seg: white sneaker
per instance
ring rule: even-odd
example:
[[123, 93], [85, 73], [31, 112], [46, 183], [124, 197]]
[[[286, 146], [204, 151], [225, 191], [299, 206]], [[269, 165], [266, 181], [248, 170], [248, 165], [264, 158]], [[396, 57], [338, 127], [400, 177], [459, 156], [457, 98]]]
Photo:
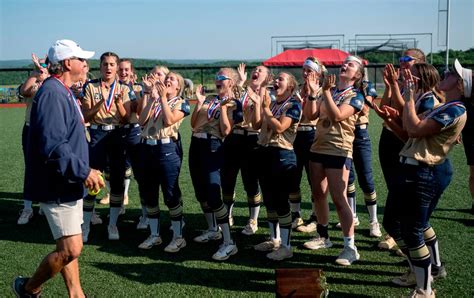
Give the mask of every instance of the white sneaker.
[[28, 223], [29, 221], [33, 216], [33, 209], [25, 209], [27, 208], [23, 209], [22, 210], [18, 219], [17, 222], [18, 225], [23, 225]]
[[[354, 226], [358, 226], [360, 225], [360, 221], [359, 221], [358, 217], [354, 217], [356, 218], [353, 218], [353, 222]], [[339, 228], [341, 228], [341, 223], [339, 223], [341, 222], [337, 223], [336, 227]]]
[[179, 237], [177, 238], [173, 238], [173, 240], [168, 244], [164, 250], [166, 252], [173, 253], [178, 252], [178, 251], [186, 246], [186, 242], [184, 238], [183, 237]]
[[251, 235], [255, 234], [258, 229], [258, 224], [256, 220], [250, 219], [249, 220], [247, 224], [244, 229], [243, 229], [241, 233], [245, 235]]
[[409, 269], [409, 270], [402, 275], [393, 279], [392, 280], [393, 283], [400, 286], [405, 287], [411, 287], [417, 285], [415, 273]]
[[425, 290], [418, 288], [417, 288], [410, 292], [408, 296], [402, 296], [402, 298], [406, 297], [407, 298], [434, 298], [435, 296], [435, 290], [433, 289], [431, 289], [431, 293], [429, 294], [426, 293]]
[[376, 237], [377, 238], [382, 236], [381, 229], [380, 231], [380, 226], [378, 222], [371, 222], [369, 228], [370, 232], [370, 236], [372, 237]]
[[117, 226], [110, 226], [109, 224], [108, 229], [108, 239], [111, 240], [119, 240], [119, 232]]
[[93, 212], [91, 218], [91, 224], [94, 225], [102, 224], [103, 222], [99, 215], [94, 211]]
[[292, 222], [291, 224], [291, 228], [294, 229], [295, 229], [300, 226], [304, 225], [304, 222], [302, 218], [300, 217], [295, 217]]
[[333, 246], [333, 243], [328, 239], [318, 236], [316, 237], [311, 239], [311, 240], [304, 243], [303, 246], [308, 249], [312, 250], [316, 250], [320, 249], [329, 248]]
[[316, 221], [312, 221], [308, 223], [309, 224], [298, 226], [296, 229], [297, 231], [305, 233], [311, 233], [316, 231], [317, 227], [317, 223]]
[[230, 256], [235, 255], [238, 251], [238, 249], [234, 242], [227, 242], [229, 243], [225, 243], [221, 244], [218, 250], [212, 257], [214, 260], [221, 261], [227, 260]]
[[106, 205], [108, 205], [110, 202], [110, 195], [108, 192], [99, 202], [99, 204]]
[[271, 252], [266, 255], [267, 258], [277, 261], [281, 261], [285, 259], [287, 259], [293, 257], [293, 253], [292, 253], [291, 249], [284, 246], [280, 246], [278, 249]]
[[395, 241], [391, 236], [387, 234], [387, 235], [384, 236], [384, 240], [380, 241], [378, 245], [379, 248], [384, 249], [390, 250], [393, 249], [398, 249], [397, 245]]
[[148, 228], [149, 222], [148, 217], [140, 216], [139, 221], [136, 228], [138, 230], [146, 230]]
[[160, 245], [162, 242], [162, 240], [160, 236], [152, 235], [150, 235], [145, 241], [138, 246], [138, 248], [143, 249], [150, 249], [154, 246]]
[[200, 243], [205, 243], [211, 240], [218, 240], [222, 238], [222, 234], [220, 230], [215, 231], [211, 230], [206, 230], [200, 235], [194, 238], [194, 241]]
[[340, 265], [347, 266], [351, 265], [353, 262], [360, 259], [360, 256], [358, 252], [356, 247], [353, 249], [349, 247], [344, 247], [344, 248], [336, 260], [336, 263]]
[[84, 226], [80, 227], [82, 228], [82, 237], [83, 243], [87, 243], [88, 242], [88, 238], [90, 230], [90, 228], [84, 228]]
[[271, 240], [265, 241], [254, 246], [254, 249], [258, 251], [266, 252], [275, 250], [279, 249], [279, 248], [281, 244], [281, 240], [277, 239], [279, 240]]

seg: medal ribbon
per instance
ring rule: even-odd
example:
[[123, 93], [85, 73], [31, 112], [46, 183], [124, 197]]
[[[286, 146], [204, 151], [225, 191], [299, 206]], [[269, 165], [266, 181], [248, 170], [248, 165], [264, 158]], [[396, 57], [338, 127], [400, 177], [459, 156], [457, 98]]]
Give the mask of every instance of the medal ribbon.
[[[160, 115], [162, 110], [162, 106], [159, 100], [161, 99], [159, 98], [155, 101], [157, 101], [157, 106], [155, 107], [154, 114], [154, 121], [156, 121], [159, 116]], [[168, 101], [168, 103], [170, 107], [170, 109], [173, 109], [176, 104], [179, 97], [180, 96], [176, 96]]]
[[340, 103], [343, 99], [346, 94], [353, 90], [353, 86], [350, 86], [345, 89], [341, 91], [335, 90], [334, 91], [332, 95], [333, 97], [333, 99], [336, 104], [337, 105], [341, 104]]
[[249, 96], [247, 91], [245, 91], [241, 98], [241, 100], [240, 100], [242, 104], [244, 110], [246, 108], [249, 102]]
[[228, 97], [223, 97], [220, 101], [218, 96], [216, 96], [214, 100], [210, 103], [207, 112], [207, 118], [209, 122], [213, 117], [219, 106], [220, 106], [221, 102], [226, 100], [227, 98]]
[[[104, 101], [104, 105], [106, 109], [107, 112], [110, 112], [114, 98], [116, 90], [117, 82], [115, 79], [114, 81], [110, 87], [109, 95], [107, 99], [107, 100]], [[102, 95], [102, 85], [101, 83], [100, 89]], [[102, 84], [102, 81], [101, 82]]]
[[82, 111], [73, 93], [68, 86], [65, 85], [58, 77], [54, 76], [52, 77], [55, 79], [63, 85], [68, 92], [69, 96], [70, 96], [70, 100], [72, 100], [81, 118], [81, 121], [84, 125], [84, 117], [82, 113]]
[[272, 106], [271, 111], [274, 117], [279, 117], [281, 114], [283, 108], [286, 104], [292, 97], [291, 95], [280, 105], [275, 101]]

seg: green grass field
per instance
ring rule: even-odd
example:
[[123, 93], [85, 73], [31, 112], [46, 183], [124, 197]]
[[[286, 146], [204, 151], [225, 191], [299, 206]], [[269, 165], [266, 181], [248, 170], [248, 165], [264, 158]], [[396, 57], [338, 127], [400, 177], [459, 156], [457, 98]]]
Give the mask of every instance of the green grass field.
[[[323, 251], [310, 251], [299, 248], [311, 235], [293, 232], [294, 257], [279, 264], [266, 259], [265, 255], [254, 251], [252, 246], [264, 240], [268, 233], [264, 219], [265, 211], [262, 207], [260, 226], [257, 235], [245, 236], [239, 233], [246, 223], [248, 213], [243, 190], [239, 180], [234, 215], [236, 224], [232, 229], [240, 252], [224, 263], [214, 262], [211, 257], [218, 247], [218, 243], [198, 244], [191, 241], [207, 225], [195, 199], [187, 164], [187, 151], [190, 139], [189, 116], [181, 128], [186, 153], [181, 176], [181, 186], [183, 190], [186, 226], [184, 232], [188, 245], [179, 254], [169, 255], [162, 250], [170, 240], [169, 217], [163, 202], [161, 232], [165, 244], [148, 251], [141, 250], [136, 247], [148, 236], [148, 231], [136, 231], [135, 226], [140, 213], [136, 182], [132, 182], [130, 194], [130, 204], [125, 215], [119, 219], [120, 241], [112, 242], [107, 240], [106, 224], [107, 208], [97, 204], [97, 209], [104, 221], [103, 225], [92, 227], [89, 239], [80, 258], [81, 277], [83, 288], [89, 297], [194, 296], [273, 296], [275, 288], [274, 268], [322, 268], [326, 275], [331, 297], [378, 296], [398, 297], [409, 291], [392, 285], [391, 279], [405, 272], [406, 266], [402, 258], [377, 248], [377, 240], [368, 237], [368, 218], [360, 190], [358, 188], [358, 211], [361, 224], [356, 231], [356, 242], [362, 259], [347, 268], [335, 265], [334, 261], [342, 247], [342, 233], [332, 225], [329, 231], [335, 246]], [[19, 274], [30, 276], [43, 257], [54, 248], [54, 243], [45, 218], [37, 215], [27, 226], [16, 226], [17, 214], [22, 207], [23, 161], [21, 146], [21, 132], [24, 108], [0, 109], [0, 277], [0, 297], [13, 297], [10, 287], [13, 277]], [[435, 283], [438, 297], [474, 297], [474, 275], [472, 256], [474, 249], [473, 231], [474, 217], [469, 212], [471, 201], [467, 186], [467, 170], [462, 146], [456, 146], [451, 155], [455, 173], [454, 179], [442, 198], [431, 220], [439, 239], [442, 258], [446, 265], [448, 278]], [[373, 117], [370, 129], [373, 144], [374, 164], [379, 206], [379, 221], [381, 221], [386, 194], [386, 189], [377, 156], [378, 143], [381, 127], [380, 120]], [[66, 290], [61, 277], [57, 276], [46, 284], [43, 293], [44, 297], [66, 296]], [[308, 186], [302, 182], [304, 195], [302, 207], [304, 218], [308, 218], [311, 208]], [[338, 218], [333, 210], [330, 221], [335, 225]]]

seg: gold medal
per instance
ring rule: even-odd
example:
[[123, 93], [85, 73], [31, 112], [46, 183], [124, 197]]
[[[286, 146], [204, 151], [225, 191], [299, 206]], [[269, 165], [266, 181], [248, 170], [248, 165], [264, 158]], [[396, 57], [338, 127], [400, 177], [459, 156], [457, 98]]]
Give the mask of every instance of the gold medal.
[[152, 126], [152, 128], [151, 126], [148, 130], [148, 135], [150, 136], [154, 136], [156, 133], [156, 128]]
[[326, 128], [330, 127], [331, 123], [329, 119], [324, 119], [322, 125], [325, 129]]

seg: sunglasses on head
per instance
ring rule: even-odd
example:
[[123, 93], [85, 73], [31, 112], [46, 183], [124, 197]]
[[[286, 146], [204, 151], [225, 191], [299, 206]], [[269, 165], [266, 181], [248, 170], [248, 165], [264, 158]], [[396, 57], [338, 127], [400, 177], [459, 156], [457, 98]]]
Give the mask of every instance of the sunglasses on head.
[[407, 56], [403, 56], [399, 58], [399, 62], [401, 63], [405, 62], [403, 63], [409, 62], [413, 60], [415, 60], [415, 58], [411, 56], [405, 55]]
[[47, 68], [48, 65], [45, 63], [40, 63], [40, 66], [43, 68]]
[[215, 79], [217, 81], [231, 80], [230, 79], [230, 78], [224, 75], [217, 75]]

